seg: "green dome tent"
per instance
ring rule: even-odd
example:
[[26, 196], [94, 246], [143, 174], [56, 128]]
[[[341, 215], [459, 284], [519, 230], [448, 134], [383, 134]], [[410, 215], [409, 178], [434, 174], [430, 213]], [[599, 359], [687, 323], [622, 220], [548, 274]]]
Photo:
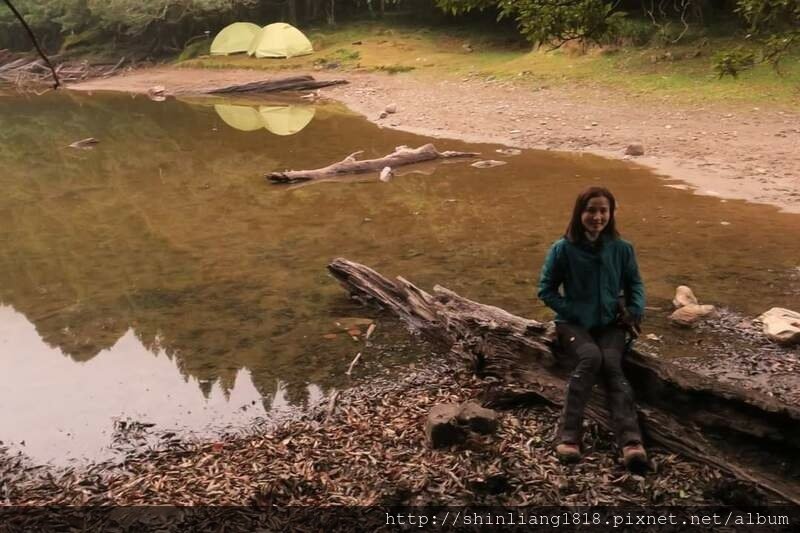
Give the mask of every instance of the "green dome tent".
[[286, 23], [274, 23], [266, 26], [254, 37], [247, 51], [249, 55], [254, 55], [258, 58], [271, 57], [276, 58], [297, 56], [310, 54], [314, 51], [309, 40], [300, 30]]
[[261, 30], [259, 26], [255, 24], [247, 22], [237, 22], [229, 25], [222, 29], [214, 39], [210, 47], [210, 53], [213, 55], [225, 55], [248, 51], [248, 47], [252, 43], [254, 38]]

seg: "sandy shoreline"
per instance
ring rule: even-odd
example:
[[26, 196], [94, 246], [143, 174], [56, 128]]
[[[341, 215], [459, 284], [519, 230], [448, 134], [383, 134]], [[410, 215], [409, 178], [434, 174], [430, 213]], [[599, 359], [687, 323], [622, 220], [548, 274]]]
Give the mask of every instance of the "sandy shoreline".
[[[800, 141], [800, 112], [787, 109], [727, 106], [721, 104], [693, 105], [673, 104], [669, 99], [650, 95], [624, 95], [597, 88], [578, 87], [564, 88], [533, 87], [529, 82], [516, 83], [476, 77], [450, 78], [346, 72], [342, 73], [313, 73], [317, 79], [346, 78], [350, 84], [323, 89], [320, 94], [340, 101], [380, 125], [434, 137], [454, 138], [472, 142], [490, 142], [525, 148], [586, 152], [617, 159], [630, 159], [633, 163], [654, 169], [659, 174], [684, 181], [699, 193], [772, 205], [786, 212], [800, 213], [800, 152], [793, 147]], [[154, 85], [163, 85], [169, 95], [192, 94], [213, 87], [293, 74], [245, 70], [211, 70], [159, 67], [73, 85], [69, 88], [84, 91], [107, 90], [142, 93]], [[645, 156], [631, 158], [623, 154], [630, 143], [644, 144]], [[398, 112], [380, 120], [380, 112], [390, 103], [396, 104]]]

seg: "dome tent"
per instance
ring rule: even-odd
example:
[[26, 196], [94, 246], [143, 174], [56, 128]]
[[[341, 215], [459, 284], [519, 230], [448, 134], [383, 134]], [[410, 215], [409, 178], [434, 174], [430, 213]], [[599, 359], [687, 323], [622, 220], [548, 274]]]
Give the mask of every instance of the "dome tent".
[[247, 51], [250, 44], [261, 29], [258, 25], [247, 22], [237, 22], [229, 25], [222, 29], [216, 36], [212, 42], [210, 49], [211, 55], [227, 55]]
[[249, 55], [253, 55], [258, 58], [271, 57], [276, 58], [289, 57], [311, 54], [313, 50], [311, 43], [308, 39], [300, 30], [286, 23], [274, 23], [266, 26], [254, 37], [247, 51]]

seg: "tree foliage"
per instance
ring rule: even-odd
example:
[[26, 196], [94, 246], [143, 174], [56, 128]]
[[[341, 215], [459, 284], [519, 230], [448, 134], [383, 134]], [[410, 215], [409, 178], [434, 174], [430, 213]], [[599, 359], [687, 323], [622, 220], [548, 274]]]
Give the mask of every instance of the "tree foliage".
[[[17, 6], [30, 25], [52, 45], [63, 40], [66, 36], [90, 32], [97, 35], [113, 36], [118, 39], [131, 41], [144, 36], [156, 43], [179, 27], [221, 17], [258, 4], [260, 0], [152, 0], [148, 1], [132, 0], [17, 0]], [[0, 10], [0, 47], [18, 45], [14, 37], [18, 32], [15, 22], [4, 10]]]
[[534, 44], [550, 44], [557, 46], [572, 40], [579, 40], [599, 42], [613, 36], [619, 28], [616, 24], [624, 14], [617, 10], [618, 1], [593, 0], [436, 0], [436, 5], [445, 11], [455, 15], [475, 10], [497, 9], [499, 18], [515, 18], [521, 33]]
[[[495, 10], [500, 18], [510, 17], [515, 19], [522, 34], [532, 42], [538, 44], [548, 43], [556, 47], [570, 40], [601, 42], [616, 38], [619, 34], [627, 14], [623, 9], [633, 7], [632, 2], [619, 0], [435, 0], [436, 5], [448, 14], [457, 15], [477, 10]], [[713, 3], [708, 0], [641, 0], [641, 12], [664, 34], [673, 20], [680, 23], [681, 30], [677, 36], [664, 42], [678, 42], [688, 29], [690, 21], [703, 22], [703, 13], [713, 6], [724, 8], [729, 15], [738, 15], [746, 26], [749, 37], [760, 43], [760, 61], [767, 61], [776, 66], [790, 51], [800, 49], [800, 0], [735, 0]], [[735, 76], [759, 62], [753, 50], [739, 48], [717, 54], [714, 67], [721, 77], [727, 75]]]
[[[311, 22], [333, 23], [349, 15], [377, 15], [388, 6], [422, 12], [435, 6], [442, 12], [457, 16], [476, 11], [488, 12], [500, 19], [515, 20], [521, 34], [533, 43], [556, 47], [570, 40], [599, 43], [635, 36], [626, 41], [642, 44], [654, 37], [664, 44], [676, 43], [686, 32], [690, 24], [706, 25], [708, 15], [739, 18], [742, 32], [763, 46], [754, 62], [747, 51], [732, 51], [719, 55], [717, 68], [721, 75], [733, 74], [760, 61], [769, 61], [776, 65], [790, 50], [800, 48], [800, 0], [145, 0], [15, 0], [15, 4], [48, 49], [54, 53], [61, 45], [87, 42], [147, 46], [149, 53], [180, 50], [193, 37], [218, 30], [226, 24], [238, 20], [250, 20], [260, 23], [282, 20], [301, 25]], [[0, 48], [20, 49], [29, 46], [29, 41], [9, 11], [0, 9]], [[643, 20], [652, 23], [653, 32], [644, 31], [649, 26]]]
[[790, 50], [800, 48], [800, 0], [737, 0], [737, 10], [749, 24], [751, 35], [764, 40], [764, 59], [776, 65]]

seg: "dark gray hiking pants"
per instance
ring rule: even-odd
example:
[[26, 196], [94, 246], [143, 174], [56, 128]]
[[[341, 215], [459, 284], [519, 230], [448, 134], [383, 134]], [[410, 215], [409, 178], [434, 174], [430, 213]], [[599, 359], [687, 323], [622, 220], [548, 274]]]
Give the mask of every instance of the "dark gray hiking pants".
[[578, 360], [568, 382], [566, 397], [558, 431], [560, 442], [581, 444], [584, 410], [596, 381], [602, 381], [606, 390], [607, 406], [611, 415], [612, 425], [618, 444], [622, 446], [632, 443], [642, 443], [641, 435], [631, 386], [625, 377], [621, 365], [626, 339], [625, 330], [615, 325], [588, 331], [581, 327], [566, 323], [557, 323], [558, 339], [562, 350], [568, 355]]

